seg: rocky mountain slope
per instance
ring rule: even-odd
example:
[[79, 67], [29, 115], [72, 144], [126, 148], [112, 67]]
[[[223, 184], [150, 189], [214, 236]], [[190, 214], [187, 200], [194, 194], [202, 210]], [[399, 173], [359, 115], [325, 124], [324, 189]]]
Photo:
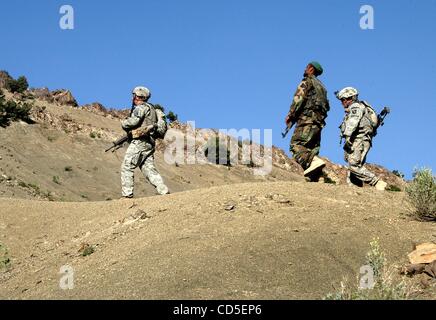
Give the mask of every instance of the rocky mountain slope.
[[[23, 122], [13, 123], [10, 127], [0, 129], [0, 196], [61, 201], [80, 201], [117, 199], [120, 194], [120, 166], [125, 152], [125, 148], [119, 150], [115, 153], [105, 153], [104, 150], [117, 138], [124, 134], [120, 127], [120, 121], [128, 114], [128, 110], [108, 110], [98, 102], [78, 107], [75, 99], [68, 90], [50, 91], [44, 88], [29, 90], [22, 94], [5, 92], [6, 98], [18, 101], [25, 101], [33, 104], [32, 113], [35, 124], [27, 124]], [[301, 168], [280, 149], [274, 147], [270, 150], [272, 157], [272, 172], [264, 176], [252, 175], [257, 166], [244, 165], [226, 166], [211, 164], [186, 164], [189, 158], [207, 145], [209, 139], [214, 140], [215, 131], [205, 132], [199, 129], [194, 130], [185, 124], [173, 122], [165, 140], [158, 143], [157, 166], [172, 192], [208, 187], [225, 184], [255, 181], [304, 181]], [[183, 160], [172, 164], [164, 160], [164, 152], [176, 136], [184, 136], [186, 140], [196, 138], [193, 151], [185, 148]], [[345, 183], [346, 169], [342, 166], [333, 164], [326, 159], [328, 163], [325, 171], [328, 178], [320, 182]], [[137, 183], [136, 196], [147, 196], [156, 194], [154, 189], [149, 185], [138, 171], [136, 175]], [[389, 183], [402, 188], [404, 181], [380, 166], [370, 166]], [[236, 141], [240, 155], [243, 147], [242, 141]]]
[[[0, 268], [0, 299], [73, 298], [176, 299], [319, 299], [338, 288], [344, 276], [354, 280], [364, 262], [370, 240], [378, 237], [389, 261], [402, 265], [415, 243], [436, 241], [435, 223], [416, 222], [405, 215], [406, 205], [404, 192], [380, 192], [372, 188], [349, 187], [345, 183], [346, 169], [328, 161], [323, 178], [317, 183], [306, 183], [301, 168], [280, 149], [258, 146], [263, 153], [271, 151], [273, 168], [266, 176], [252, 174], [259, 166], [258, 158], [249, 163], [229, 166], [208, 163], [184, 164], [185, 160], [204, 149], [209, 138], [215, 139], [216, 131], [193, 130], [189, 125], [173, 122], [167, 140], [159, 142], [156, 155], [158, 168], [172, 191], [169, 195], [159, 196], [137, 171], [135, 199], [119, 200], [120, 190], [119, 171], [125, 148], [113, 153], [104, 152], [111, 142], [123, 134], [119, 121], [126, 116], [126, 111], [108, 110], [99, 103], [79, 106], [71, 93], [66, 90], [33, 89], [21, 94], [5, 92], [6, 98], [33, 103], [32, 116], [34, 124], [18, 122], [0, 130]], [[183, 160], [168, 164], [165, 153], [177, 137], [194, 138], [193, 149], [186, 147]], [[60, 289], [61, 269], [66, 266], [74, 270], [74, 288], [67, 290]], [[384, 168], [370, 165], [388, 183], [402, 189], [405, 182]], [[418, 293], [417, 298], [436, 298], [434, 283]], [[244, 146], [244, 141], [233, 140], [238, 148], [238, 157]]]

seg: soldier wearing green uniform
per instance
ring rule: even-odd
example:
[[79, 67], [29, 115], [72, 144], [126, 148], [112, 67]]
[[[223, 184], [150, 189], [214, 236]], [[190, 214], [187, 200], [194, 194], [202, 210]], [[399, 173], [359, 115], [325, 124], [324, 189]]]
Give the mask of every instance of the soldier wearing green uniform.
[[326, 88], [318, 78], [323, 72], [322, 66], [318, 62], [314, 61], [308, 64], [305, 70], [303, 79], [299, 85], [294, 95], [290, 110], [285, 119], [286, 126], [296, 123], [296, 127], [290, 145], [290, 149], [295, 159], [301, 166], [305, 170], [303, 175], [308, 176], [324, 166], [325, 162], [317, 156], [320, 150], [321, 136], [321, 132], [325, 124], [325, 119], [330, 108]]

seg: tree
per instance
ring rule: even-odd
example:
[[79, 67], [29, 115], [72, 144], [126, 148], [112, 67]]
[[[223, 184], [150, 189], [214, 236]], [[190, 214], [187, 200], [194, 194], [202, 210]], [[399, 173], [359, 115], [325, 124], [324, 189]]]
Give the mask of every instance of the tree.
[[30, 118], [30, 112], [32, 105], [25, 103], [18, 103], [12, 100], [6, 101], [6, 100], [2, 91], [0, 91], [0, 127], [7, 127], [12, 121], [16, 121], [20, 120], [24, 121], [28, 123], [34, 123]]
[[167, 118], [170, 122], [170, 123], [174, 122], [178, 120], [178, 115], [176, 114], [171, 111], [169, 111], [168, 115], [167, 113]]
[[25, 76], [21, 76], [16, 80], [15, 80], [12, 78], [8, 80], [6, 87], [13, 93], [17, 92], [18, 93], [22, 93], [28, 89], [29, 85], [27, 80]]
[[163, 112], [165, 112], [165, 109], [162, 105], [158, 104], [154, 104], [155, 109], [158, 109], [162, 111]]

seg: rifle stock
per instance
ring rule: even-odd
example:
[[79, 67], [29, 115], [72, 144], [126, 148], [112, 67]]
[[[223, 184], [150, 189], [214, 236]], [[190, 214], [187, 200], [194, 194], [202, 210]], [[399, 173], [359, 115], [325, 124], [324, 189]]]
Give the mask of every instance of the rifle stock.
[[282, 138], [285, 138], [288, 133], [294, 125], [295, 123], [295, 121], [290, 121], [284, 132], [282, 132]]
[[390, 113], [390, 108], [388, 107], [384, 107], [383, 109], [378, 116], [379, 127], [384, 125], [384, 120], [386, 116]]

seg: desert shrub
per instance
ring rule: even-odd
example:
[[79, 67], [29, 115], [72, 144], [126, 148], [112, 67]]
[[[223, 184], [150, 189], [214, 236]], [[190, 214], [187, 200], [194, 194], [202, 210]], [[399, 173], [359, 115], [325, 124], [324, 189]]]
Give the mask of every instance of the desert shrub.
[[87, 243], [82, 243], [82, 245], [80, 249], [78, 250], [80, 251], [82, 256], [85, 257], [90, 255], [94, 253], [95, 251], [95, 247]]
[[370, 242], [370, 249], [366, 256], [366, 264], [370, 267], [373, 272], [372, 285], [365, 288], [360, 287], [360, 280], [357, 279], [357, 286], [350, 286], [347, 280], [342, 281], [340, 290], [335, 293], [329, 293], [323, 300], [401, 300], [410, 299], [415, 290], [412, 286], [406, 283], [404, 279], [399, 279], [398, 270], [395, 266], [387, 267], [387, 261], [383, 252], [380, 247], [378, 239], [375, 239]]
[[61, 183], [60, 182], [60, 178], [57, 176], [53, 176], [53, 182], [60, 185]]
[[28, 186], [25, 182], [21, 181], [19, 181], [18, 184], [18, 186], [25, 188], [29, 187]]
[[435, 176], [433, 176], [431, 169], [425, 168], [420, 169], [416, 169], [414, 173], [414, 179], [409, 184], [406, 188], [406, 193], [408, 197], [408, 201], [411, 205], [410, 212], [411, 215], [420, 220], [436, 220], [436, 185]]
[[178, 120], [178, 115], [173, 112], [174, 111], [169, 111], [169, 112], [166, 116], [170, 123], [174, 122]]
[[90, 135], [91, 138], [95, 139], [97, 136], [95, 132], [91, 132]]
[[336, 182], [328, 176], [329, 175], [323, 172], [323, 175], [322, 176], [324, 180], [324, 183], [329, 184], [336, 184]]
[[370, 266], [371, 266], [372, 269], [374, 273], [374, 277], [376, 278], [380, 278], [384, 270], [384, 268], [386, 264], [386, 259], [384, 254], [380, 247], [378, 239], [373, 239], [370, 243], [370, 249], [367, 254], [366, 257], [366, 264]]
[[162, 105], [158, 104], [154, 104], [155, 109], [158, 109], [165, 113], [165, 109]]
[[22, 93], [27, 90], [29, 86], [28, 83], [28, 82], [25, 76], [21, 76], [16, 80], [12, 78], [8, 80], [6, 84], [6, 88], [13, 93], [17, 92], [18, 93]]
[[404, 174], [401, 172], [397, 170], [393, 170], [392, 173], [398, 177], [402, 179], [404, 179]]
[[402, 191], [401, 188], [397, 187], [399, 186], [392, 185], [388, 185], [386, 188], [386, 191], [396, 192], [400, 192]]
[[226, 145], [220, 141], [219, 137], [216, 137], [208, 140], [204, 154], [210, 163], [219, 164], [227, 166], [231, 166], [230, 151], [227, 145]]
[[0, 91], [0, 127], [4, 128], [10, 125], [11, 122], [20, 120], [24, 121], [28, 123], [34, 123], [30, 118], [30, 111], [32, 107], [30, 104], [25, 103], [17, 102], [10, 100], [6, 101], [3, 92]]
[[8, 251], [6, 247], [0, 243], [0, 271], [2, 271], [10, 269], [11, 264], [11, 260], [10, 260]]

